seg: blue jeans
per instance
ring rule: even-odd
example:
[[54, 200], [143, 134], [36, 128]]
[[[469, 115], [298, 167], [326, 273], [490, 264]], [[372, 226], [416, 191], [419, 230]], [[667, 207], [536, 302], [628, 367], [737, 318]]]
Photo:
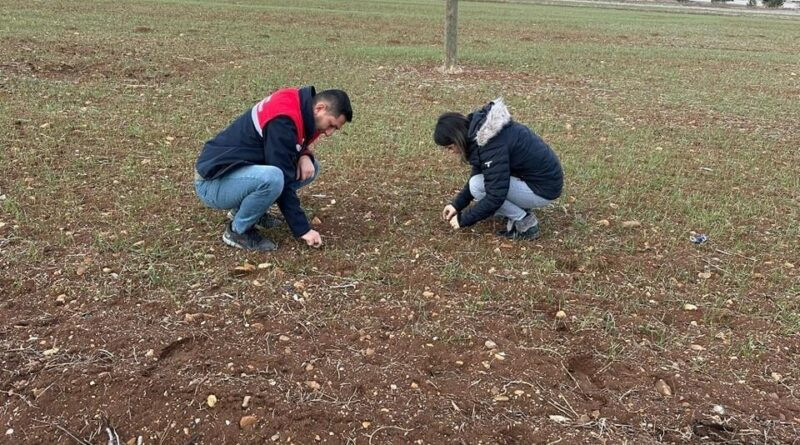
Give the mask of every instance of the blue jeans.
[[[534, 193], [522, 179], [512, 176], [511, 175], [508, 193], [506, 199], [501, 206], [494, 214], [498, 216], [502, 216], [514, 221], [520, 220], [526, 216], [528, 210], [545, 207], [552, 201], [539, 196]], [[479, 174], [471, 177], [469, 181], [470, 192], [477, 202], [486, 196], [483, 174]], [[532, 217], [535, 221], [535, 215], [531, 212]]]
[[[217, 209], [233, 209], [235, 214], [231, 226], [236, 233], [243, 233], [255, 225], [274, 203], [281, 194], [285, 186], [283, 171], [278, 167], [267, 165], [250, 165], [237, 169], [218, 178], [210, 180], [195, 180], [195, 189], [199, 198], [206, 206]], [[313, 176], [305, 181], [293, 181], [289, 186], [296, 190], [309, 184], [319, 175], [321, 165], [314, 159], [315, 172]]]

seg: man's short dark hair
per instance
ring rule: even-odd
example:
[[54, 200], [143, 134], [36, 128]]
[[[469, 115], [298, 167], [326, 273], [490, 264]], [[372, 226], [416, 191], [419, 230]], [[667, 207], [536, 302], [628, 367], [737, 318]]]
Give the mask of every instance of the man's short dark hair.
[[345, 116], [347, 122], [352, 122], [352, 110], [349, 98], [346, 92], [336, 89], [330, 89], [317, 93], [312, 100], [314, 105], [321, 101], [326, 102], [329, 106], [329, 111], [334, 117]]

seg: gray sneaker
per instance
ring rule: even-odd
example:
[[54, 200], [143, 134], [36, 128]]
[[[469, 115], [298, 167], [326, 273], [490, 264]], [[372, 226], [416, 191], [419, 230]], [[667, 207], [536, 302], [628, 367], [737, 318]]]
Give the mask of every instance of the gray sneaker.
[[510, 239], [515, 239], [530, 240], [539, 239], [539, 223], [523, 232], [518, 231], [515, 226], [510, 232], [505, 232], [504, 234], [500, 235]]
[[[273, 215], [267, 212], [256, 222], [255, 227], [258, 229], [265, 230], [277, 227], [285, 223], [285, 220], [281, 217]], [[234, 214], [233, 210], [229, 210], [227, 214], [227, 218], [232, 221], [234, 218]]]
[[538, 239], [540, 235], [538, 220], [533, 212], [529, 212], [522, 220], [514, 221], [509, 219], [507, 220], [506, 229], [498, 232], [497, 235], [510, 239], [533, 240]]
[[522, 219], [514, 222], [514, 227], [518, 233], [524, 233], [533, 227], [538, 226], [538, 220], [533, 211], [529, 211]]
[[267, 252], [265, 251], [273, 251], [277, 249], [277, 245], [272, 241], [260, 235], [258, 231], [255, 227], [252, 227], [243, 234], [239, 234], [232, 230], [231, 223], [227, 223], [225, 232], [222, 237], [223, 242], [230, 246], [246, 250]]

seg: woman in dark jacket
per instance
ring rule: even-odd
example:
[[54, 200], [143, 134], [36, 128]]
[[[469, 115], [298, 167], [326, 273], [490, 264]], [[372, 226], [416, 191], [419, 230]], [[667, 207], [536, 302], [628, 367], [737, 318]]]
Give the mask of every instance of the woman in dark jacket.
[[[563, 172], [557, 155], [542, 139], [527, 127], [513, 121], [506, 106], [500, 98], [467, 116], [457, 113], [444, 113], [439, 118], [433, 134], [434, 142], [452, 153], [460, 155], [472, 168], [469, 180], [460, 193], [443, 209], [442, 216], [455, 229], [470, 226], [493, 215], [507, 218], [506, 229], [497, 234], [512, 239], [536, 239], [539, 235], [539, 225], [533, 209], [545, 207], [561, 195], [563, 184]], [[466, 209], [474, 199], [476, 204]]]

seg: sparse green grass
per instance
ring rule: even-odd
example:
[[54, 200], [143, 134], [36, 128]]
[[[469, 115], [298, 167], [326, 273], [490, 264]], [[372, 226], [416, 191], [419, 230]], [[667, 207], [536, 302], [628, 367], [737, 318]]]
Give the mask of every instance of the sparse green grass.
[[[54, 335], [106, 326], [88, 315], [112, 313], [121, 328], [99, 335], [122, 361], [142, 342], [169, 344], [178, 336], [205, 338], [203, 366], [230, 362], [231, 338], [258, 349], [274, 331], [250, 338], [235, 320], [255, 316], [272, 328], [315, 334], [279, 360], [342, 362], [347, 371], [367, 366], [355, 352], [365, 349], [365, 333], [386, 356], [407, 356], [400, 371], [382, 362], [372, 368], [380, 385], [417, 373], [444, 387], [406, 404], [433, 407], [448, 432], [464, 422], [446, 385], [470, 391], [469, 402], [502, 386], [501, 379], [530, 379], [546, 390], [573, 384], [545, 372], [553, 363], [586, 353], [600, 364], [597, 378], [620, 378], [616, 366], [633, 368], [630, 387], [652, 387], [651, 375], [680, 365], [684, 389], [726, 399], [726, 390], [704, 387], [705, 376], [719, 366], [742, 375], [760, 375], [767, 364], [789, 376], [797, 357], [765, 353], [797, 342], [800, 326], [798, 302], [800, 154], [796, 118], [799, 114], [800, 68], [797, 61], [798, 21], [506, 3], [460, 2], [460, 59], [463, 75], [440, 75], [442, 1], [314, 1], [33, 1], [0, 4], [0, 177], [0, 275], [11, 306], [0, 306], [7, 324], [57, 311], [64, 314]], [[292, 240], [285, 229], [271, 230], [282, 250], [270, 256], [229, 250], [219, 242], [224, 215], [201, 207], [194, 194], [191, 171], [202, 144], [261, 97], [278, 87], [303, 84], [343, 88], [352, 95], [355, 122], [317, 148], [324, 174], [302, 195], [308, 211], [321, 219], [326, 248], [311, 252]], [[541, 214], [544, 237], [539, 242], [507, 245], [491, 236], [492, 222], [455, 235], [438, 219], [442, 207], [466, 180], [468, 168], [435, 149], [430, 136], [437, 114], [450, 110], [466, 112], [502, 95], [515, 118], [538, 131], [559, 153], [568, 178], [563, 198]], [[445, 382], [415, 361], [432, 342], [468, 363]], [[343, 418], [342, 442], [383, 406], [375, 398]], [[630, 426], [662, 414], [669, 403], [633, 393], [638, 407]], [[491, 371], [483, 368], [485, 339], [495, 339], [514, 366], [493, 362]], [[138, 363], [122, 362], [125, 387], [148, 388]], [[525, 419], [551, 441], [563, 433], [537, 411]], [[511, 424], [498, 410], [468, 426], [484, 432]], [[761, 383], [749, 382], [729, 403], [763, 397]], [[242, 279], [229, 271], [244, 262], [271, 264]], [[53, 308], [50, 300], [61, 291], [77, 298], [76, 309]], [[175, 370], [174, 386], [189, 386], [181, 372], [207, 374], [187, 361]], [[379, 388], [368, 375], [344, 383], [359, 386], [368, 397]], [[211, 313], [203, 326], [184, 322], [182, 313]], [[709, 234], [709, 243], [694, 247], [687, 239], [691, 230]], [[267, 364], [278, 389], [296, 384]], [[14, 342], [46, 334], [15, 327]], [[302, 303], [291, 299], [299, 280], [310, 290]], [[276, 400], [283, 398], [256, 374], [257, 387]], [[467, 441], [506, 442], [507, 437], [467, 435]], [[569, 314], [563, 330], [554, 330], [557, 309]], [[152, 427], [152, 419], [135, 412], [135, 428]], [[699, 315], [680, 310], [687, 301], [700, 307]], [[420, 420], [400, 414], [393, 418], [404, 426]], [[686, 353], [691, 341], [705, 346], [703, 353]], [[661, 419], [681, 430], [691, 420]], [[633, 440], [620, 428], [609, 441]], [[720, 330], [730, 334], [729, 345], [714, 339]], [[277, 361], [275, 349], [255, 351]], [[639, 220], [641, 228], [622, 228], [628, 220]], [[708, 279], [697, 276], [708, 267], [714, 274]], [[98, 272], [108, 265], [119, 277]], [[716, 376], [727, 385], [734, 373]], [[191, 406], [190, 398], [168, 406]], [[426, 287], [439, 298], [422, 297]], [[772, 420], [773, 411], [755, 413]]]

